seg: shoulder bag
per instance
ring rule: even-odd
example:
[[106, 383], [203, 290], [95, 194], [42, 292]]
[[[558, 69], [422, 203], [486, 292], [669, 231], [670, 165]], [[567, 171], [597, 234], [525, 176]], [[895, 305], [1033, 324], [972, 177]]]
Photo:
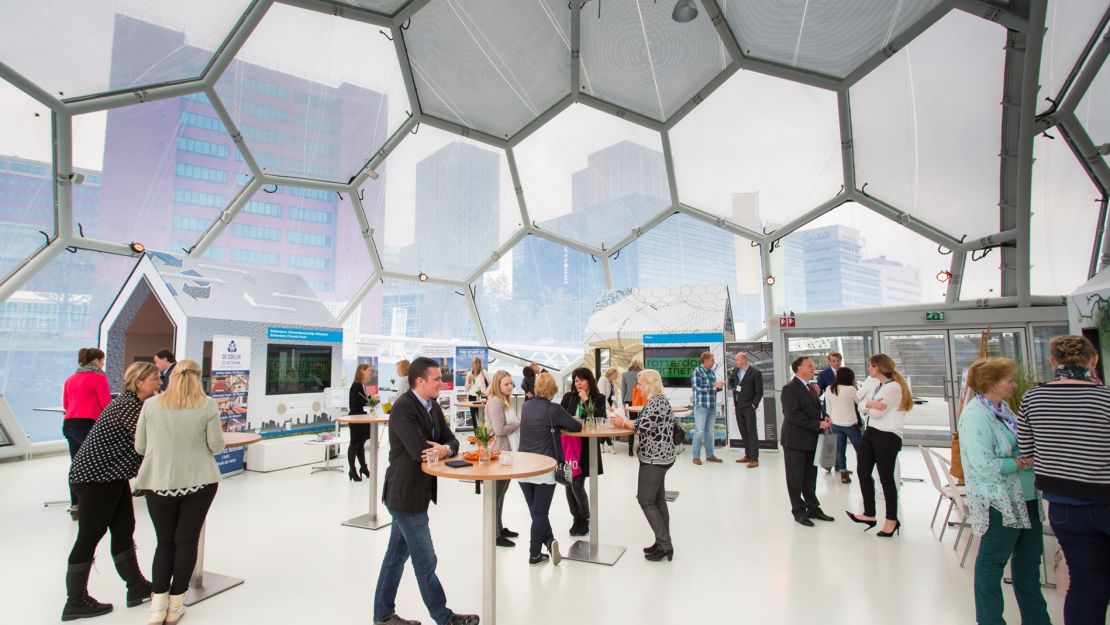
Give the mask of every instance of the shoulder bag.
[[558, 437], [557, 432], [554, 426], [549, 412], [549, 430], [554, 450], [556, 463], [554, 471], [554, 476], [557, 483], [568, 487], [572, 483], [573, 477], [573, 469], [570, 463], [566, 462], [563, 456], [561, 442]]

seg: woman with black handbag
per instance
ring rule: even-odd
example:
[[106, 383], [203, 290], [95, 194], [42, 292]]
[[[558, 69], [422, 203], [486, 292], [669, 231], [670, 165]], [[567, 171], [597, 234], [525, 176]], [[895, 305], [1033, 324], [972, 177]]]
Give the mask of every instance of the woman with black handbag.
[[675, 441], [675, 417], [671, 406], [664, 393], [661, 378], [657, 370], [645, 369], [637, 374], [637, 385], [642, 396], [649, 399], [636, 421], [615, 414], [609, 418], [613, 426], [635, 429], [636, 451], [640, 463], [638, 478], [637, 499], [656, 538], [655, 543], [644, 549], [645, 559], [653, 561], [672, 560], [674, 551], [669, 528], [669, 512], [665, 497], [665, 475], [673, 465], [676, 457]]
[[[562, 471], [559, 483], [566, 483], [570, 470], [563, 461], [561, 444], [558, 435], [559, 430], [581, 431], [583, 425], [551, 400], [559, 390], [553, 375], [545, 372], [538, 375], [535, 382], [535, 398], [524, 403], [522, 410], [518, 451], [545, 455], [555, 459], [559, 463], [555, 471]], [[549, 473], [519, 480], [531, 517], [529, 563], [535, 565], [540, 564], [550, 558], [556, 566], [561, 560], [557, 541], [554, 537], [549, 520], [549, 510], [556, 487], [557, 479], [555, 474]], [[548, 554], [541, 553], [541, 546], [547, 546]]]

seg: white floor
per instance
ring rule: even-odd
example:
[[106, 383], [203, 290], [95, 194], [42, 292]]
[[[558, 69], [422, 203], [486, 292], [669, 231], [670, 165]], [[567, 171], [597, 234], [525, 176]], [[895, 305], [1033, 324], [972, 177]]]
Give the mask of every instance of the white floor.
[[[940, 543], [928, 526], [937, 494], [928, 483], [906, 483], [902, 490], [902, 534], [892, 539], [880, 539], [844, 518], [844, 509], [856, 509], [859, 489], [821, 471], [817, 494], [836, 521], [808, 528], [795, 524], [790, 516], [780, 454], [764, 452], [761, 467], [752, 471], [734, 463], [735, 452], [724, 452], [725, 464], [692, 466], [688, 450], [668, 475], [668, 487], [682, 492], [671, 508], [674, 562], [645, 562], [639, 549], [654, 540], [634, 499], [635, 463], [618, 444], [619, 454], [605, 456], [606, 473], [601, 478], [601, 540], [629, 548], [614, 567], [570, 561], [529, 567], [526, 542], [498, 550], [498, 619], [503, 624], [742, 623], [811, 625], [815, 623], [938, 625], [974, 623], [972, 576], [974, 551], [963, 570], [952, 550], [953, 531]], [[339, 472], [310, 475], [308, 466], [267, 474], [249, 473], [223, 481], [209, 518], [207, 570], [246, 578], [247, 583], [190, 608], [185, 620], [192, 625], [242, 623], [370, 623], [373, 588], [389, 533], [342, 527], [339, 522], [367, 510], [367, 482], [352, 483]], [[0, 605], [5, 623], [38, 624], [58, 621], [64, 600], [64, 566], [77, 528], [62, 507], [43, 508], [43, 500], [65, 498], [68, 457], [0, 464]], [[480, 497], [473, 494], [473, 485], [440, 480], [440, 503], [430, 511], [441, 579], [451, 608], [460, 612], [481, 612]], [[90, 586], [92, 595], [117, 607], [95, 623], [145, 623], [146, 607], [125, 609], [123, 586], [113, 570], [105, 538]], [[409, 567], [398, 598], [398, 613], [431, 624]], [[148, 572], [154, 534], [142, 500], [135, 500], [140, 561]], [[513, 486], [505, 506], [505, 525], [526, 535], [529, 522], [519, 489]], [[561, 491], [551, 509], [557, 537], [568, 546], [570, 518]], [[917, 448], [907, 448], [902, 455], [904, 477], [927, 477]], [[1062, 623], [1062, 595], [1044, 590], [1054, 623]], [[1010, 587], [1005, 586], [1008, 622], [1020, 623]]]

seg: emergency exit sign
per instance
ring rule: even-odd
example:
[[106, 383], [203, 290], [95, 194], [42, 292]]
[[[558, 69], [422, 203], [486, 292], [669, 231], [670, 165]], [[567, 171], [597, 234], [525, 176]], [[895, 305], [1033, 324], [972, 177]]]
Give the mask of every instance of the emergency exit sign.
[[945, 313], [938, 311], [930, 311], [925, 313], [925, 321], [943, 321], [945, 317]]

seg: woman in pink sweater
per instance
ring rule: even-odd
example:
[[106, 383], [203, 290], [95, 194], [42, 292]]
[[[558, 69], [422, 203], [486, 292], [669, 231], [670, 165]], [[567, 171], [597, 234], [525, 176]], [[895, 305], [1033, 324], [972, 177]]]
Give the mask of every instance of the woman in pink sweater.
[[[80, 349], [78, 356], [79, 367], [64, 383], [62, 400], [65, 413], [62, 431], [69, 445], [71, 461], [75, 456], [101, 413], [111, 400], [109, 385], [103, 367], [105, 354], [102, 350], [93, 347]], [[74, 490], [71, 486], [70, 493], [71, 506], [69, 511], [73, 519], [77, 520], [78, 500]]]

